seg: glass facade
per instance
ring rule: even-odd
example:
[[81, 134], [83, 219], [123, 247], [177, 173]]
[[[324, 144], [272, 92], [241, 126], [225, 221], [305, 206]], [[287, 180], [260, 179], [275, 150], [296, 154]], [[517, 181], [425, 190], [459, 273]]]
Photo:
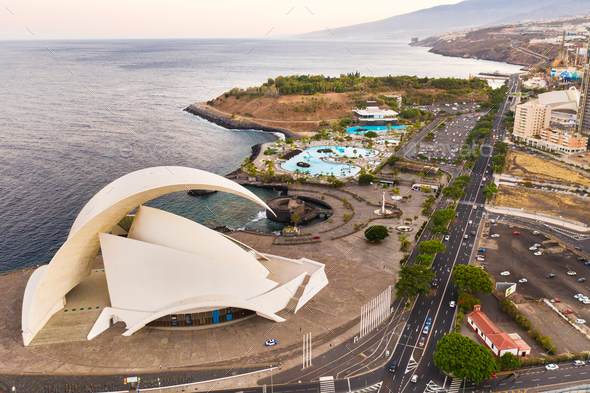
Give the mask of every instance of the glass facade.
[[158, 319], [147, 324], [147, 326], [154, 327], [181, 327], [204, 326], [233, 321], [242, 318], [255, 314], [255, 311], [231, 307], [204, 312], [185, 314], [171, 314]]

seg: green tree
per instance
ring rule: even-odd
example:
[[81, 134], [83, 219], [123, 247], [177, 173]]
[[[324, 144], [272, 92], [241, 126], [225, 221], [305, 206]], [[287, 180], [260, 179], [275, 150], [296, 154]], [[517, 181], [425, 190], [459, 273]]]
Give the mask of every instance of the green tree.
[[498, 359], [498, 361], [500, 368], [508, 370], [513, 370], [518, 368], [521, 366], [521, 362], [519, 357], [509, 352], [507, 352]]
[[491, 294], [494, 286], [489, 274], [483, 270], [473, 265], [457, 265], [453, 267], [453, 281], [457, 287], [464, 289], [469, 292], [481, 292]]
[[433, 255], [440, 252], [444, 252], [446, 249], [445, 245], [439, 240], [434, 239], [436, 240], [430, 240], [424, 241], [420, 243], [419, 248], [420, 253], [429, 254], [429, 255]]
[[395, 156], [392, 156], [387, 159], [387, 163], [391, 166], [394, 166], [396, 162], [397, 162], [401, 159], [400, 158]]
[[428, 227], [428, 230], [434, 235], [446, 235], [450, 234], [450, 233], [449, 229], [442, 225], [436, 225]]
[[378, 134], [376, 132], [372, 131], [368, 131], [363, 135], [368, 138], [373, 138], [378, 137]]
[[463, 310], [468, 311], [472, 311], [474, 306], [477, 305], [481, 305], [481, 301], [477, 298], [471, 294], [462, 290], [458, 290], [458, 306]]
[[297, 226], [298, 221], [301, 219], [299, 214], [297, 213], [293, 213], [291, 216], [291, 221], [295, 224], [293, 225]]
[[451, 333], [444, 336], [437, 344], [433, 360], [435, 365], [445, 372], [450, 374], [454, 377], [460, 379], [469, 379], [477, 386], [483, 379], [489, 379], [498, 369], [498, 365], [491, 350], [480, 345], [469, 338], [457, 333]]
[[370, 241], [373, 242], [379, 242], [389, 236], [389, 232], [387, 228], [385, 226], [381, 225], [375, 225], [377, 226], [372, 226], [366, 229], [364, 233], [366, 238]]
[[496, 184], [492, 182], [490, 182], [483, 188], [483, 192], [484, 196], [486, 196], [487, 199], [490, 200], [492, 199], [494, 195], [498, 193], [498, 189]]
[[456, 180], [463, 181], [469, 183], [471, 179], [472, 178], [468, 175], [461, 175], [456, 178]]
[[365, 174], [360, 175], [358, 180], [360, 184], [368, 184], [374, 181], [375, 176], [374, 175], [365, 173]]
[[492, 161], [494, 165], [503, 167], [505, 163], [505, 156], [503, 155], [496, 155], [492, 157]]
[[455, 211], [452, 209], [444, 209], [433, 213], [432, 218], [433, 223], [435, 226], [440, 225], [445, 226], [453, 219], [455, 215]]
[[507, 143], [499, 142], [497, 142], [494, 146], [494, 147], [498, 152], [500, 154], [504, 155], [507, 153], [508, 145]]
[[445, 187], [442, 191], [443, 196], [444, 196], [453, 200], [456, 201], [463, 197], [466, 194], [463, 190], [458, 187], [454, 186], [450, 187]]
[[490, 168], [491, 169], [495, 172], [498, 173], [502, 173], [503, 169], [503, 167], [501, 166], [494, 165], [490, 166]]
[[423, 295], [429, 293], [430, 283], [436, 276], [432, 269], [420, 264], [414, 264], [416, 265], [402, 267], [400, 271], [400, 278], [395, 286], [396, 290], [396, 296], [400, 299], [404, 297], [411, 298], [419, 294]]
[[430, 255], [426, 254], [421, 254], [416, 257], [415, 262], [425, 266], [430, 266], [433, 261], [434, 257]]

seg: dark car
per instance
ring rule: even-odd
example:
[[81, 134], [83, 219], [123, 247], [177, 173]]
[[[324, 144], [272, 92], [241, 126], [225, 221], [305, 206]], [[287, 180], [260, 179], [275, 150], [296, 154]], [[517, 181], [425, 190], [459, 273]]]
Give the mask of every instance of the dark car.
[[552, 274], [548, 274], [547, 273], [546, 278], [550, 279], [548, 278], [554, 278], [555, 276], [555, 274], [551, 273]]
[[473, 230], [471, 233], [472, 236], [475, 236], [476, 234], [475, 230], [474, 232]]
[[583, 250], [582, 249], [581, 247], [577, 246], [574, 248], [579, 251]]
[[436, 278], [432, 280], [431, 285], [431, 286], [435, 288], [438, 287], [438, 278], [437, 280]]
[[577, 261], [580, 261], [584, 262], [587, 260], [585, 258], [581, 257], [577, 257]]
[[576, 281], [579, 282], [584, 282], [587, 280], [584, 278], [580, 278]]
[[394, 362], [392, 362], [389, 368], [390, 373], [391, 372], [395, 372], [396, 368], [396, 363]]
[[424, 336], [420, 338], [419, 342], [419, 346], [423, 347], [425, 345], [426, 337], [425, 338]]

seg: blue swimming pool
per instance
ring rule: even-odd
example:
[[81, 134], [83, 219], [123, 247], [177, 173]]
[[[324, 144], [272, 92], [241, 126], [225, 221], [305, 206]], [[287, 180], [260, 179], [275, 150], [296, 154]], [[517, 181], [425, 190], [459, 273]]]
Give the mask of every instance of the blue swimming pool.
[[[356, 134], [364, 134], [368, 131], [373, 131], [378, 132], [387, 131], [387, 127], [385, 126], [364, 126], [358, 127], [354, 126], [356, 127], [351, 127], [347, 129], [347, 133]], [[390, 130], [405, 130], [405, 126], [390, 126]], [[359, 131], [359, 128], [363, 130]]]
[[[323, 157], [338, 156], [371, 158], [377, 155], [378, 151], [371, 149], [353, 147], [335, 146], [317, 146], [308, 149], [286, 161], [281, 164], [282, 168], [289, 171], [294, 172], [298, 169], [302, 172], [314, 175], [322, 174], [327, 175], [333, 175], [339, 177], [355, 176], [360, 171], [360, 167], [353, 165], [326, 162], [321, 159]], [[301, 167], [296, 165], [301, 162], [311, 165], [309, 167]], [[317, 150], [324, 150], [322, 153]]]

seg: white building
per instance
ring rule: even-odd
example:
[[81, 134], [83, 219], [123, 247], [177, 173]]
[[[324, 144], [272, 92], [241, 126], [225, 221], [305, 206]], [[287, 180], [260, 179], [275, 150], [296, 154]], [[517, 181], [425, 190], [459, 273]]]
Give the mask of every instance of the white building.
[[[67, 294], [90, 275], [95, 258], [100, 248], [103, 258], [110, 305], [103, 308], [87, 337], [92, 339], [116, 322], [125, 322], [127, 330], [123, 335], [128, 336], [145, 326], [173, 326], [215, 325], [254, 313], [277, 322], [285, 321], [276, 314], [292, 300], [295, 313], [328, 284], [323, 264], [306, 259], [295, 260], [260, 253], [233, 239], [182, 217], [141, 205], [150, 200], [167, 193], [197, 189], [223, 191], [244, 197], [269, 210], [265, 203], [247, 189], [226, 178], [200, 170], [181, 167], [155, 167], [141, 170], [128, 174], [106, 186], [91, 199], [78, 215], [66, 240], [49, 264], [35, 269], [26, 286], [22, 310], [23, 342], [28, 345], [54, 314], [64, 308]], [[117, 224], [138, 206], [139, 208], [127, 233]]]
[[359, 121], [364, 122], [373, 122], [377, 121], [381, 122], [386, 121], [384, 122], [396, 121], [397, 119], [398, 112], [390, 109], [382, 109], [377, 106], [376, 102], [372, 101], [368, 101], [366, 109], [362, 109], [356, 108], [351, 111], [355, 113]]
[[485, 344], [493, 352], [495, 356], [499, 357], [509, 352], [516, 356], [523, 357], [531, 354], [531, 349], [529, 345], [516, 333], [510, 334], [500, 331], [481, 310], [481, 305], [474, 305], [474, 311], [467, 315], [467, 321], [469, 326]]

